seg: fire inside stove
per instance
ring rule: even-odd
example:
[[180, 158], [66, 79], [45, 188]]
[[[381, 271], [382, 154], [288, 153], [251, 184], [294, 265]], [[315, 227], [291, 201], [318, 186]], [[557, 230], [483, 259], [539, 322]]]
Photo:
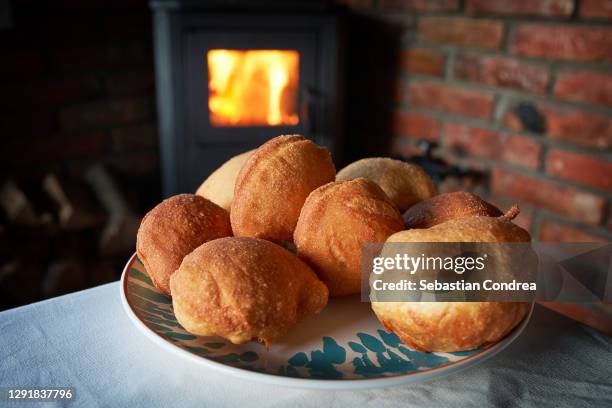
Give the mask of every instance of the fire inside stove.
[[270, 126], [297, 125], [299, 121], [297, 102], [299, 79], [299, 52], [290, 50], [238, 50], [216, 49], [207, 52], [209, 98], [208, 105], [211, 125], [220, 127], [225, 126]]

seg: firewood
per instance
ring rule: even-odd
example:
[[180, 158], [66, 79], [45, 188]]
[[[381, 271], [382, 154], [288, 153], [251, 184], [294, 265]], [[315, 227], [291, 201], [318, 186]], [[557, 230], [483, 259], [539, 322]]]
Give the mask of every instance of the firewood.
[[0, 205], [4, 210], [9, 220], [17, 224], [32, 226], [38, 225], [45, 220], [37, 215], [34, 207], [21, 188], [20, 188], [14, 180], [6, 180], [0, 188]]
[[74, 191], [76, 189], [68, 183], [58, 177], [54, 173], [49, 173], [43, 178], [42, 187], [57, 207], [57, 216], [58, 222], [61, 228], [70, 230], [91, 228], [99, 225], [106, 219], [105, 215], [90, 208], [91, 206], [80, 196], [84, 195]]
[[108, 220], [100, 239], [99, 247], [102, 254], [111, 254], [129, 251], [133, 249], [138, 228], [140, 224], [140, 218], [133, 213], [113, 179], [103, 166], [99, 164], [95, 164], [88, 168], [84, 175], [85, 179], [93, 189], [96, 195], [108, 213]]

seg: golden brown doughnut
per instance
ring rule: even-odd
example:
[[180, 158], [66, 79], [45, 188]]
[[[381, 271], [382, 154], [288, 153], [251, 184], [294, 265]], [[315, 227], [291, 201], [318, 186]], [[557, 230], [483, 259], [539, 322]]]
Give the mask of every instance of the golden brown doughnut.
[[389, 197], [398, 208], [402, 212], [416, 203], [431, 197], [436, 193], [435, 187], [430, 177], [417, 165], [398, 160], [387, 158], [365, 158], [350, 164], [338, 172], [335, 180], [347, 180], [359, 177], [364, 177], [376, 182]]
[[288, 332], [298, 322], [321, 311], [328, 302], [328, 290], [309, 267], [293, 254], [277, 245], [261, 239], [242, 237], [229, 237], [207, 242], [185, 257], [178, 270], [170, 279], [174, 312], [179, 323], [190, 333], [205, 336], [222, 336], [236, 345], [256, 339], [264, 342], [267, 346]]
[[[418, 350], [448, 352], [470, 350], [489, 343], [497, 342], [521, 322], [530, 309], [530, 304], [523, 302], [372, 302], [372, 308], [383, 326], [397, 334], [404, 343]], [[413, 229], [399, 232], [390, 236], [386, 242], [530, 242], [529, 233], [511, 222], [518, 212], [518, 208], [514, 207], [505, 216], [499, 217], [476, 216], [454, 219], [427, 229]]]
[[510, 221], [520, 213], [518, 207], [514, 206], [504, 215], [499, 217], [481, 216], [471, 216], [453, 219], [426, 229], [414, 229], [401, 231], [392, 235], [388, 238], [387, 242], [530, 242], [531, 238], [528, 232]]
[[373, 302], [372, 306], [378, 318], [386, 329], [397, 334], [404, 344], [417, 350], [431, 352], [451, 352], [472, 350], [483, 345], [497, 342], [505, 336], [524, 319], [530, 308], [530, 304], [522, 302]]
[[328, 150], [298, 135], [280, 136], [270, 140], [257, 149], [243, 166], [236, 180], [234, 198], [231, 207], [231, 223], [235, 235], [262, 238], [279, 243], [291, 241], [300, 211], [308, 194], [319, 186], [334, 180], [335, 168]]
[[484, 216], [497, 217], [502, 215], [502, 212], [496, 207], [480, 198], [476, 195], [468, 192], [451, 192], [437, 195], [413, 205], [404, 213], [403, 218], [407, 228], [428, 228], [452, 219], [470, 216]]
[[294, 235], [294, 241], [300, 257], [309, 263], [328, 287], [332, 296], [338, 296], [359, 293], [361, 288], [360, 270], [361, 252], [361, 244], [366, 243], [384, 242], [388, 236], [404, 228], [403, 222], [396, 207], [376, 183], [363, 177], [352, 180], [336, 181], [320, 187], [309, 195], [302, 209]]
[[195, 193], [209, 200], [230, 212], [231, 203], [233, 199], [235, 182], [238, 174], [243, 165], [249, 157], [253, 154], [254, 150], [251, 150], [236, 156], [232, 157], [211, 174], [200, 186]]
[[165, 295], [170, 296], [169, 281], [170, 277], [177, 269], [185, 256], [198, 246], [207, 241], [231, 235], [231, 228], [227, 211], [206, 199], [192, 194], [181, 194], [169, 198], [163, 201], [147, 213], [142, 221], [137, 234], [136, 251], [154, 285]]

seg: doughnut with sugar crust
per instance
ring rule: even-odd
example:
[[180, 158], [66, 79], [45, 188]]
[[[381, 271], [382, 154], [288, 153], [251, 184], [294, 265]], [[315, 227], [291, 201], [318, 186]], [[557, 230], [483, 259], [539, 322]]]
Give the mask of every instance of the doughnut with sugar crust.
[[407, 228], [428, 228], [433, 226], [453, 219], [471, 216], [485, 216], [496, 217], [504, 215], [498, 208], [487, 202], [476, 195], [468, 192], [450, 192], [437, 195], [411, 206], [403, 215], [404, 221]]
[[328, 289], [308, 266], [292, 253], [278, 245], [258, 238], [238, 237], [227, 237], [205, 243], [186, 256], [176, 273], [172, 275], [170, 283], [174, 312], [180, 324], [189, 332], [203, 336], [222, 336], [236, 345], [257, 339], [268, 346], [290, 331], [292, 327], [304, 319], [320, 312], [328, 302]]
[[302, 209], [294, 235], [294, 240], [299, 256], [311, 265], [328, 287], [332, 296], [339, 296], [359, 293], [361, 289], [361, 272], [360, 268], [362, 243], [382, 243], [392, 234], [403, 229], [404, 224], [396, 207], [377, 184], [367, 178], [358, 178], [353, 180], [344, 180], [332, 182], [317, 189], [310, 194]]
[[235, 183], [237, 176], [247, 159], [253, 154], [254, 150], [250, 150], [239, 155], [233, 157], [228, 160], [217, 169], [200, 185], [195, 194], [203, 197], [213, 202], [228, 211], [230, 211], [231, 203], [233, 199]]
[[417, 165], [394, 159], [377, 157], [375, 158], [367, 158], [359, 160], [350, 164], [338, 172], [335, 180], [347, 180], [362, 177], [368, 178], [378, 184], [391, 200], [398, 208], [401, 213], [416, 203], [431, 197], [436, 193], [435, 187], [430, 177], [422, 168]]
[[309, 194], [318, 187], [335, 179], [335, 168], [328, 150], [298, 135], [290, 135], [273, 138], [259, 147], [245, 163], [239, 173], [235, 183], [234, 198], [231, 206], [230, 217], [233, 231], [236, 236], [256, 237], [269, 240], [277, 243], [290, 242], [302, 207]]
[[[531, 305], [527, 302], [372, 302], [372, 309], [383, 326], [397, 334], [403, 343], [421, 351], [436, 352], [450, 352], [470, 350], [488, 344], [497, 342], [519, 324], [528, 313]], [[471, 216], [451, 220], [426, 229], [414, 229], [402, 231], [390, 236], [386, 242], [391, 243], [405, 242], [409, 243], [446, 242], [450, 243], [469, 242], [501, 243], [508, 242], [530, 242], [531, 238], [528, 232], [514, 224], [510, 221], [519, 213], [518, 207], [514, 206], [504, 215], [499, 217]], [[500, 256], [504, 256], [504, 248], [500, 248]]]
[[169, 198], [163, 201], [147, 213], [141, 223], [137, 235], [136, 251], [154, 285], [165, 295], [170, 296], [169, 281], [170, 277], [178, 268], [186, 255], [205, 242], [222, 237], [230, 236], [232, 232], [227, 211], [203, 197], [192, 194], [181, 194]]

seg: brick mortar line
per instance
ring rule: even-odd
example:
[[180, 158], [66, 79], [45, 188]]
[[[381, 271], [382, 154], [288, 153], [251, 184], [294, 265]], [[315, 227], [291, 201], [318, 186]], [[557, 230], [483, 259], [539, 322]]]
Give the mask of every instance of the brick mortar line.
[[510, 48], [514, 35], [514, 30], [511, 22], [503, 23], [502, 32], [502, 40], [500, 46], [500, 51], [509, 54]]
[[546, 164], [547, 158], [550, 150], [548, 144], [542, 143], [540, 146], [540, 150], [538, 153], [538, 164], [536, 168], [539, 172], [544, 174], [547, 173]]
[[494, 107], [493, 115], [493, 119], [491, 122], [497, 126], [503, 126], [503, 117], [508, 108], [509, 100], [507, 96], [500, 94]]
[[612, 161], [612, 152], [603, 150], [598, 148], [583, 146], [553, 138], [545, 134], [538, 134], [531, 132], [517, 131], [503, 126], [502, 122], [498, 124], [482, 119], [468, 118], [430, 109], [408, 106], [399, 111], [406, 112], [420, 113], [440, 121], [463, 124], [488, 130], [495, 131], [511, 135], [516, 135], [528, 138], [533, 141], [543, 145], [547, 144], [552, 148], [558, 148], [565, 151], [569, 151], [596, 157], [603, 160]]
[[[539, 223], [536, 223], [536, 218], [540, 212], [539, 209], [532, 209], [531, 211], [531, 215], [529, 225], [529, 232], [531, 237], [533, 231], [535, 232], [538, 227], [539, 229]], [[539, 236], [534, 234], [532, 235], [538, 237]]]
[[399, 79], [408, 84], [413, 82], [424, 83], [432, 83], [440, 85], [457, 85], [462, 89], [479, 92], [487, 95], [501, 94], [514, 100], [523, 99], [527, 99], [531, 101], [547, 103], [555, 107], [569, 109], [575, 109], [589, 113], [594, 113], [606, 116], [612, 116], [612, 107], [609, 108], [577, 102], [555, 99], [547, 95], [532, 94], [508, 88], [494, 87], [487, 85], [459, 79], [447, 80], [444, 78], [400, 72]]
[[550, 221], [574, 228], [584, 232], [610, 240], [612, 240], [612, 233], [606, 228], [604, 223], [602, 226], [595, 226], [591, 224], [583, 224], [571, 218], [567, 218], [561, 215], [545, 209], [541, 207], [537, 207], [540, 209], [540, 222], [537, 224], [541, 225], [542, 221]]
[[465, 47], [449, 44], [442, 44], [419, 40], [417, 36], [415, 43], [411, 46], [443, 52], [453, 51], [474, 54], [478, 56], [492, 56], [516, 59], [522, 62], [544, 65], [558, 65], [564, 68], [589, 69], [604, 71], [605, 72], [612, 67], [612, 61], [580, 61], [574, 60], [552, 59], [540, 57], [532, 57], [515, 54], [501, 50], [494, 50], [475, 47]]
[[533, 211], [532, 215], [531, 226], [531, 230], [532, 240], [534, 236], [536, 240], [539, 241], [539, 236], [540, 238], [542, 219], [542, 214], [540, 210], [535, 210], [537, 211]]
[[505, 96], [500, 94], [494, 94], [493, 97], [492, 108], [489, 116], [488, 121], [492, 123], [497, 123], [501, 120], [498, 118], [499, 112], [497, 111], [503, 107], [501, 106], [506, 104]]
[[[445, 55], [445, 67], [443, 75], [446, 81], [453, 81], [455, 80], [454, 76], [454, 72], [456, 59], [456, 52], [452, 51]], [[402, 72], [400, 69], [399, 73], [400, 79], [403, 80], [402, 76]]]
[[[509, 170], [531, 178], [542, 180], [568, 187], [572, 187], [580, 191], [595, 195], [608, 200], [612, 200], [612, 191], [606, 191], [582, 184], [569, 180], [557, 178], [547, 173], [527, 168], [519, 165], [491, 159], [485, 157], [468, 155], [462, 155], [465, 157], [484, 161], [484, 163]], [[449, 149], [447, 152], [456, 155], [458, 154]]]
[[[554, 99], [557, 100], [554, 95], [554, 90], [557, 83], [558, 75], [559, 71], [559, 67], [555, 65], [551, 65], [549, 68], [549, 82], [547, 85], [546, 89], [546, 93], [549, 97]], [[589, 105], [587, 106], [591, 106], [593, 105]]]
[[541, 24], [547, 26], [552, 26], [561, 25], [575, 27], [587, 27], [610, 28], [611, 19], [606, 20], [590, 18], [579, 18], [552, 16], [503, 15], [487, 14], [470, 14], [463, 12], [423, 12], [407, 11], [386, 12], [381, 10], [380, 14], [383, 18], [385, 14], [400, 17], [404, 15], [415, 16], [422, 16], [428, 18], [463, 18], [476, 21], [492, 21], [506, 23], [515, 23], [516, 25], [535, 24]]

